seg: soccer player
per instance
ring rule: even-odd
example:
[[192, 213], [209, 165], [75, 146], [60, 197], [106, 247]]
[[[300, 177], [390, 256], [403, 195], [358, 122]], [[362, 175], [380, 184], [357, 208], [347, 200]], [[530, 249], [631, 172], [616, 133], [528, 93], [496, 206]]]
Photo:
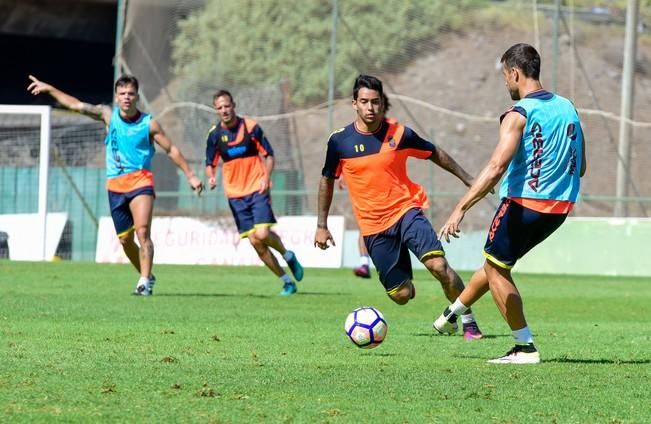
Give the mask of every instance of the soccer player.
[[226, 90], [218, 90], [213, 97], [213, 105], [220, 121], [210, 129], [206, 144], [206, 173], [210, 188], [214, 189], [216, 185], [215, 169], [220, 159], [223, 161], [222, 172], [224, 190], [241, 238], [248, 239], [265, 265], [282, 280], [283, 286], [280, 294], [284, 296], [292, 295], [297, 292], [296, 284], [280, 265], [270, 248], [274, 249], [282, 255], [296, 280], [301, 281], [304, 275], [304, 270], [293, 251], [287, 250], [279, 236], [269, 228], [277, 222], [272, 210], [269, 192], [271, 185], [271, 177], [274, 166], [273, 150], [262, 129], [256, 122], [248, 118], [237, 116], [232, 95]]
[[[423, 188], [409, 179], [406, 169], [407, 157], [428, 159], [457, 177], [466, 185], [471, 185], [472, 177], [443, 150], [418, 136], [413, 130], [385, 117], [389, 102], [380, 80], [370, 75], [359, 75], [354, 82], [352, 106], [358, 116], [353, 123], [336, 131], [330, 136], [318, 194], [318, 218], [314, 245], [326, 250], [334, 241], [327, 225], [327, 219], [333, 195], [334, 180], [343, 174], [361, 234], [388, 296], [399, 305], [404, 305], [416, 296], [409, 251], [417, 257], [440, 283], [447, 298], [451, 301], [457, 298], [464, 287], [460, 277], [447, 263], [441, 243], [431, 225], [421, 210], [429, 205]], [[465, 337], [469, 339], [480, 338], [481, 334], [472, 314], [468, 309], [462, 316]]]
[[[137, 107], [139, 84], [135, 76], [123, 75], [114, 83], [115, 107], [88, 104], [30, 75], [29, 91], [36, 96], [45, 92], [66, 108], [104, 122], [107, 126], [106, 149], [107, 186], [112, 218], [118, 238], [128, 259], [140, 274], [135, 290], [133, 294], [145, 296], [152, 295], [155, 278], [152, 272], [154, 248], [150, 235], [155, 194], [151, 161], [155, 151], [154, 142], [163, 149], [175, 165], [183, 171], [192, 189], [200, 194], [203, 189], [203, 184], [195, 175], [180, 151], [167, 136], [159, 123], [148, 114], [141, 112]], [[134, 232], [138, 238], [139, 246], [135, 243]]]
[[515, 342], [515, 347], [501, 357], [487, 362], [501, 364], [534, 364], [540, 362], [540, 356], [533, 342], [533, 338], [524, 315], [522, 299], [510, 272], [516, 261], [551, 234], [563, 223], [578, 197], [581, 178], [586, 172], [585, 145], [581, 124], [576, 109], [569, 100], [543, 89], [539, 80], [540, 57], [536, 49], [527, 44], [516, 44], [509, 48], [501, 58], [503, 76], [511, 98], [518, 102], [502, 115], [498, 143], [489, 161], [467, 192], [460, 200], [440, 232], [445, 239], [458, 236], [465, 213], [491, 189], [506, 172], [499, 193], [502, 201], [490, 226], [484, 250], [485, 264], [472, 277], [467, 287], [433, 324], [439, 332], [450, 332], [458, 314], [462, 313], [489, 290], [498, 308], [511, 329]]

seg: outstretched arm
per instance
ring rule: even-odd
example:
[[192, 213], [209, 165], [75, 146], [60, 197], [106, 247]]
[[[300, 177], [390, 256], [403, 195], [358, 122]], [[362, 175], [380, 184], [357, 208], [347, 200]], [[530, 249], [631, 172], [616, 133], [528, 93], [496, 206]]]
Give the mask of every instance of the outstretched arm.
[[466, 186], [470, 187], [473, 181], [473, 177], [469, 174], [448, 154], [444, 150], [437, 146], [435, 151], [431, 156], [430, 160], [442, 168], [454, 175], [462, 181]]
[[327, 249], [330, 245], [334, 246], [335, 244], [334, 240], [327, 226], [327, 220], [333, 196], [334, 186], [334, 179], [324, 176], [322, 176], [319, 184], [318, 199], [317, 214], [318, 212], [317, 223], [317, 229], [315, 235], [315, 240], [314, 245], [323, 250]]
[[34, 95], [38, 95], [42, 93], [47, 93], [63, 106], [68, 109], [88, 116], [94, 119], [101, 120], [108, 126], [111, 115], [111, 108], [105, 105], [92, 105], [81, 101], [75, 97], [68, 94], [60, 90], [49, 84], [39, 80], [30, 74], [28, 78], [32, 81], [26, 89]]
[[526, 120], [523, 116], [518, 113], [508, 113], [503, 120], [500, 127], [500, 139], [488, 163], [482, 170], [474, 181], [469, 189], [459, 202], [445, 224], [438, 233], [449, 242], [449, 236], [457, 238], [460, 231], [459, 226], [464, 217], [466, 212], [476, 203], [492, 190], [506, 170], [509, 163], [517, 150], [524, 128]]
[[200, 195], [203, 190], [203, 184], [192, 170], [181, 152], [172, 142], [167, 136], [158, 122], [153, 118], [150, 122], [150, 135], [159, 146], [166, 152], [168, 156], [177, 167], [183, 171], [191, 187]]

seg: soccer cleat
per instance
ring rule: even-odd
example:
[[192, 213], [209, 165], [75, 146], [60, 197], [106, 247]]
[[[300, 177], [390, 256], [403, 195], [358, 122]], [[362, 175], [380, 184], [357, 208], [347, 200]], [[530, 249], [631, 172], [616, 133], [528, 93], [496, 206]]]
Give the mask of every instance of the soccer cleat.
[[139, 281], [132, 295], [143, 296], [149, 296], [153, 295], [153, 286], [157, 280], [153, 274], [147, 281], [143, 283], [139, 280]]
[[281, 296], [290, 296], [296, 293], [297, 289], [296, 284], [292, 282], [293, 283], [285, 283], [280, 293]]
[[367, 279], [371, 278], [371, 276], [370, 269], [368, 265], [361, 265], [353, 269], [353, 271], [354, 275], [358, 277]]
[[449, 322], [449, 319], [453, 317], [453, 315], [447, 318], [443, 313], [433, 322], [433, 328], [441, 334], [451, 335], [455, 334], [458, 330], [458, 325], [456, 321], [456, 316], [454, 316], [453, 320]]
[[286, 261], [296, 281], [302, 281], [304, 274], [304, 270], [302, 266], [299, 262], [294, 252], [289, 251], [287, 252], [291, 254], [291, 258]]
[[135, 289], [132, 293], [132, 295], [141, 296], [150, 296], [149, 289], [147, 288], [147, 284], [143, 283], [144, 284], [138, 283]]
[[148, 295], [153, 295], [153, 287], [156, 281], [156, 279], [155, 275], [151, 274], [151, 276], [148, 282], [147, 287], [148, 291]]
[[527, 345], [516, 345], [502, 357], [489, 360], [486, 362], [494, 364], [536, 364], [540, 363], [540, 357], [539, 353], [532, 342]]
[[472, 340], [481, 339], [483, 335], [482, 334], [476, 322], [474, 321], [472, 322], [463, 324], [463, 334], [465, 339], [468, 340]]

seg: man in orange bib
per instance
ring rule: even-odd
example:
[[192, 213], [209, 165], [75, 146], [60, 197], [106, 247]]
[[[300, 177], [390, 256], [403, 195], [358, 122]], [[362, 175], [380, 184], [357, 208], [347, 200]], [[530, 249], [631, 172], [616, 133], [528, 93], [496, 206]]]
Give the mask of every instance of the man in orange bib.
[[[335, 243], [327, 227], [327, 219], [333, 195], [334, 180], [343, 175], [347, 185], [355, 216], [366, 246], [388, 296], [396, 303], [402, 305], [415, 297], [410, 251], [417, 257], [440, 283], [447, 298], [453, 301], [465, 287], [458, 274], [448, 265], [441, 242], [421, 209], [428, 207], [428, 201], [423, 188], [409, 179], [406, 168], [407, 157], [428, 159], [459, 178], [468, 187], [472, 182], [472, 177], [443, 150], [418, 136], [413, 130], [385, 117], [389, 102], [380, 80], [370, 75], [359, 75], [354, 84], [352, 105], [357, 114], [355, 122], [334, 132], [330, 137], [318, 195], [318, 219], [314, 245], [324, 250]], [[462, 318], [465, 337], [469, 339], [481, 338], [481, 333], [470, 310]]]

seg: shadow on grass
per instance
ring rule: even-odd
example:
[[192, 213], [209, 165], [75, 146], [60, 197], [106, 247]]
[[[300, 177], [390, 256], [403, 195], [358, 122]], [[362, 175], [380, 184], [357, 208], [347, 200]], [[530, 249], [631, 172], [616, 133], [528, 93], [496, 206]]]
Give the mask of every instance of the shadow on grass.
[[[462, 333], [455, 336], [442, 335], [434, 331], [431, 332], [427, 332], [415, 333], [412, 335], [416, 336], [421, 337], [437, 337], [446, 338], [463, 337]], [[488, 334], [483, 334], [482, 339], [494, 339], [508, 337], [513, 337], [509, 335], [500, 334], [498, 335]]]
[[265, 299], [274, 297], [276, 296], [249, 293], [247, 294], [237, 294], [215, 293], [162, 293], [153, 295], [156, 297], [246, 297], [261, 298], [265, 298]]
[[651, 363], [651, 360], [647, 359], [635, 360], [604, 359], [581, 359], [562, 357], [557, 358], [551, 358], [549, 359], [543, 358], [543, 362], [566, 363], [589, 364], [596, 364], [619, 365], [638, 365], [647, 364]]
[[[279, 297], [283, 297], [278, 295], [267, 295], [250, 293], [244, 294], [220, 293], [156, 293], [154, 297], [243, 297], [262, 298], [269, 299]], [[310, 292], [300, 291], [294, 295], [301, 296], [349, 296], [350, 293], [317, 292]]]
[[[560, 357], [556, 358], [547, 358], [543, 356], [541, 360], [542, 364], [549, 363], [585, 364], [606, 365], [641, 365], [650, 364], [651, 360], [646, 359], [638, 360], [629, 360], [607, 359], [584, 359]], [[454, 356], [459, 359], [461, 358], [466, 359], [482, 359], [484, 360], [491, 359], [484, 356], [458, 354]]]

